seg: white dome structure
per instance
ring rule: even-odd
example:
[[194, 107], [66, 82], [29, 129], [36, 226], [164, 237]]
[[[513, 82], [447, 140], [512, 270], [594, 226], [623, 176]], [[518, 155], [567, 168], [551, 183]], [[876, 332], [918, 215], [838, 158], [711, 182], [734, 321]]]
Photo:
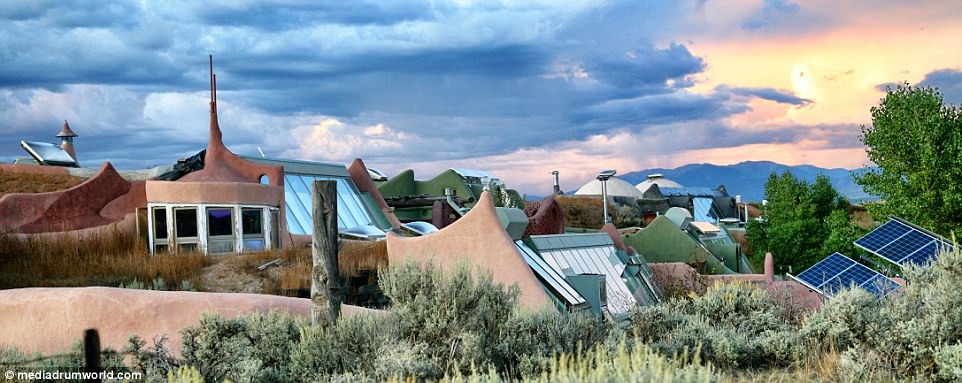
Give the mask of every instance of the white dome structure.
[[635, 188], [642, 194], [648, 190], [652, 185], [658, 185], [659, 188], [685, 188], [682, 185], [672, 180], [666, 178], [661, 174], [651, 174], [647, 176], [647, 180], [636, 185]]
[[[631, 184], [616, 177], [613, 177], [607, 180], [606, 188], [609, 197], [617, 196], [626, 197], [641, 198], [642, 194], [638, 189], [634, 188]], [[583, 186], [574, 193], [576, 195], [594, 196], [592, 195], [601, 196], [602, 194], [602, 185], [601, 181], [594, 179]]]

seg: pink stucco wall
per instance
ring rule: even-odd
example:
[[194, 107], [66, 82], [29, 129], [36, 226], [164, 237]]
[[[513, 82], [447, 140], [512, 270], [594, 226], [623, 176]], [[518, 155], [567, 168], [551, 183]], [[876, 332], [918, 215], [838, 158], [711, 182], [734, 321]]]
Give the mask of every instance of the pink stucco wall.
[[[0, 291], [0, 345], [12, 346], [29, 353], [38, 352], [48, 355], [69, 350], [74, 341], [82, 337], [84, 329], [94, 328], [98, 330], [102, 346], [119, 350], [123, 348], [129, 336], [135, 334], [148, 341], [166, 334], [175, 352], [179, 352], [180, 330], [184, 327], [197, 324], [203, 313], [210, 312], [229, 318], [246, 313], [276, 310], [309, 319], [311, 303], [309, 299], [251, 294], [150, 291], [102, 287], [78, 288], [26, 288]], [[341, 314], [350, 315], [376, 311], [344, 304]]]
[[520, 288], [519, 304], [528, 307], [534, 307], [551, 303], [549, 298], [512, 240], [502, 227], [490, 194], [485, 191], [470, 212], [450, 225], [434, 233], [419, 237], [402, 237], [388, 232], [387, 245], [389, 264], [399, 264], [408, 259], [421, 263], [433, 260], [434, 264], [449, 270], [458, 262], [464, 260], [491, 271], [495, 282], [510, 286], [516, 283]]
[[105, 225], [122, 220], [126, 215], [134, 213], [135, 208], [146, 205], [143, 182], [127, 182], [117, 172], [110, 163], [105, 163], [96, 174], [81, 184], [65, 190], [43, 193], [18, 193], [5, 195], [0, 200], [0, 232], [38, 233], [82, 229]]

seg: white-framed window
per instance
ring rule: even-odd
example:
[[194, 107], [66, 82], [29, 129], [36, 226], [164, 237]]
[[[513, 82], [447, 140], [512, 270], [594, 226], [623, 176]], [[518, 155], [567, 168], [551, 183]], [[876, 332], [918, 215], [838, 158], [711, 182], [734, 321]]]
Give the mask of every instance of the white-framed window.
[[191, 251], [198, 249], [206, 254], [235, 253], [279, 248], [279, 208], [274, 206], [229, 204], [180, 204], [148, 203], [149, 246], [153, 254], [171, 251]]
[[150, 222], [149, 227], [154, 229], [149, 231], [153, 241], [152, 252], [157, 252], [162, 253], [168, 251], [170, 241], [167, 209], [163, 207], [154, 207], [149, 210]]
[[192, 251], [198, 248], [200, 241], [199, 229], [201, 225], [198, 221], [197, 211], [197, 207], [179, 207], [173, 209], [174, 225], [174, 240], [178, 251]]

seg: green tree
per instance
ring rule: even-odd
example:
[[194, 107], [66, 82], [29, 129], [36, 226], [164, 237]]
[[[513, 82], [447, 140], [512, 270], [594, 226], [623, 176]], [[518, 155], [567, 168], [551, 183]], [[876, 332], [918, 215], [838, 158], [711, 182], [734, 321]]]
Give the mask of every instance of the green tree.
[[758, 264], [766, 251], [772, 253], [778, 271], [798, 273], [835, 251], [846, 253], [853, 255], [852, 241], [857, 238], [854, 233], [858, 233], [858, 228], [850, 222], [847, 211], [849, 203], [831, 184], [827, 176], [819, 175], [814, 183], [810, 184], [797, 178], [791, 172], [787, 171], [780, 176], [773, 172], [765, 185], [765, 198], [767, 202], [763, 209], [763, 221], [750, 221], [747, 228], [748, 241], [754, 251], [753, 257]]
[[942, 96], [936, 89], [913, 87], [906, 84], [889, 90], [879, 106], [871, 108], [872, 126], [862, 126], [861, 140], [867, 147], [868, 158], [877, 165], [877, 169], [868, 169], [855, 176], [855, 181], [868, 193], [882, 199], [881, 203], [866, 206], [874, 218], [883, 219], [890, 213], [945, 235], [962, 228], [962, 132], [962, 107], [944, 104]]

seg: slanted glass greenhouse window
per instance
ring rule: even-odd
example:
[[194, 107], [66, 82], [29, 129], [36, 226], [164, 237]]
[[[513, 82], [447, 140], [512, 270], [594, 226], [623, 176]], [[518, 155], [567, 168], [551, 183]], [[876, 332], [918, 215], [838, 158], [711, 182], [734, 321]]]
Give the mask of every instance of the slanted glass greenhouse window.
[[361, 226], [374, 225], [373, 219], [367, 210], [360, 194], [349, 179], [342, 178], [293, 174], [285, 174], [285, 199], [288, 229], [291, 234], [309, 234], [313, 233], [312, 208], [312, 189], [314, 181], [328, 180], [335, 181], [337, 192], [337, 220], [338, 228], [342, 230]]

